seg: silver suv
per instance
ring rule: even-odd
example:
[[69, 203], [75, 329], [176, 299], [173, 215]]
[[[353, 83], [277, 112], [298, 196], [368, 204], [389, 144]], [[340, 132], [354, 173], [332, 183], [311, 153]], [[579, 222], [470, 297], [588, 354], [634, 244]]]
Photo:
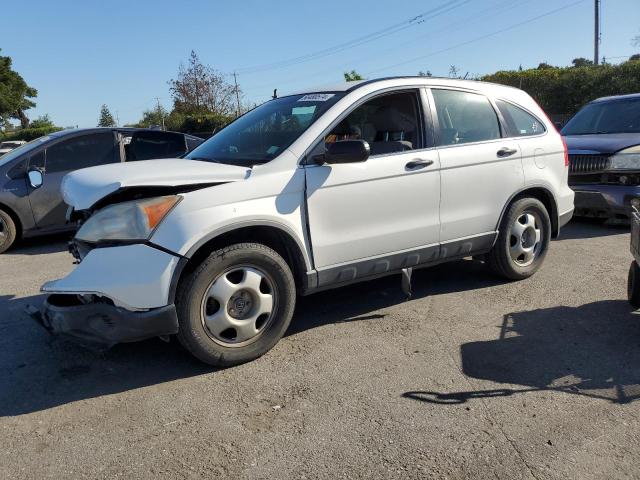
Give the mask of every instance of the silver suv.
[[513, 88], [479, 82], [419, 77], [356, 82], [287, 95], [270, 101], [244, 115], [181, 159], [154, 160], [89, 168], [66, 175], [62, 187], [65, 199], [82, 225], [71, 247], [80, 264], [65, 278], [45, 284], [42, 290], [51, 294], [37, 317], [45, 328], [109, 346], [118, 342], [174, 334], [200, 360], [221, 367], [249, 361], [269, 351], [283, 335], [291, 322], [297, 296], [394, 273], [410, 281], [411, 270], [469, 256], [484, 256], [487, 265], [500, 275], [516, 281], [530, 276], [542, 265], [552, 239], [572, 216], [574, 195], [567, 185], [567, 152], [562, 139], [544, 113], [526, 93]]

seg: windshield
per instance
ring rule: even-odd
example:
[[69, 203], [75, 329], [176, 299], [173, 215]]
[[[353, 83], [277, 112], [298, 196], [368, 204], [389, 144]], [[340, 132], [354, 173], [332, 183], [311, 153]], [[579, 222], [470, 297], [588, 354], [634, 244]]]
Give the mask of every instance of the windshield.
[[49, 140], [52, 137], [48, 136], [43, 136], [31, 141], [16, 148], [1, 156], [0, 157], [0, 166], [4, 165], [25, 153], [30, 151]]
[[184, 158], [243, 166], [251, 166], [268, 162], [277, 156], [288, 147], [318, 118], [344, 94], [338, 93], [317, 93], [312, 94], [288, 96], [269, 101], [240, 117], [211, 138], [187, 154]]
[[598, 134], [621, 133], [640, 133], [640, 98], [634, 98], [630, 99], [603, 102], [598, 102], [589, 104], [579, 111], [567, 124], [562, 131], [562, 135], [579, 135]]

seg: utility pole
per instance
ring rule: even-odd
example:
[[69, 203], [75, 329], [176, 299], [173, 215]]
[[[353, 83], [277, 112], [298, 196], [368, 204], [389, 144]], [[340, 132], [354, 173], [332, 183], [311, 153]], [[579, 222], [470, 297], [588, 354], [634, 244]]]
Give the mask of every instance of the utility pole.
[[594, 0], [595, 12], [594, 21], [595, 19], [594, 28], [594, 65], [599, 65], [599, 55], [600, 33], [600, 0]]
[[237, 103], [237, 114], [238, 118], [241, 114], [241, 111], [239, 95], [239, 90], [237, 80], [237, 76], [236, 72], [233, 73], [235, 86], [235, 91]]
[[161, 115], [162, 127], [163, 132], [165, 129], [165, 124], [164, 115], [161, 109], [160, 103], [159, 101], [159, 97], [155, 97], [155, 98], [157, 102], [157, 109], [158, 113]]

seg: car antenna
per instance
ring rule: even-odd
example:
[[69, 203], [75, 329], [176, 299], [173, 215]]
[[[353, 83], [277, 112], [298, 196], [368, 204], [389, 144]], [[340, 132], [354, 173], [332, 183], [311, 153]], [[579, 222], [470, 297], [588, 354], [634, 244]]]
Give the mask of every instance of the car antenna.
[[277, 95], [277, 89], [278, 88], [274, 89], [273, 95], [272, 97], [273, 99], [277, 99], [278, 98]]

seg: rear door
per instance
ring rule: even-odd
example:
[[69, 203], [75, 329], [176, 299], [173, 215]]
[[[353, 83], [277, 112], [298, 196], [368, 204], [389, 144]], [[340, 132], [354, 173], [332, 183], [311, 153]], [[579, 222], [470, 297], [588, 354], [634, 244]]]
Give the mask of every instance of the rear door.
[[187, 144], [184, 135], [180, 133], [150, 130], [133, 133], [128, 141], [125, 140], [125, 161], [133, 161], [164, 158], [177, 158], [187, 152]]
[[498, 221], [503, 208], [512, 195], [525, 183], [519, 146], [516, 140], [504, 138], [498, 115], [492, 102], [484, 95], [470, 91], [445, 88], [431, 88], [431, 94], [435, 109], [434, 122], [441, 166], [441, 239], [443, 256], [454, 256], [463, 253], [460, 248], [472, 252], [490, 247], [494, 239]]
[[29, 168], [38, 167], [43, 171], [43, 183], [38, 189], [30, 187], [29, 199], [37, 227], [42, 228], [56, 228], [65, 226], [67, 205], [63, 201], [60, 189], [62, 178], [71, 171], [88, 167], [118, 162], [119, 158], [113, 130], [74, 136], [72, 138], [64, 139], [46, 148], [41, 156], [31, 159]]

